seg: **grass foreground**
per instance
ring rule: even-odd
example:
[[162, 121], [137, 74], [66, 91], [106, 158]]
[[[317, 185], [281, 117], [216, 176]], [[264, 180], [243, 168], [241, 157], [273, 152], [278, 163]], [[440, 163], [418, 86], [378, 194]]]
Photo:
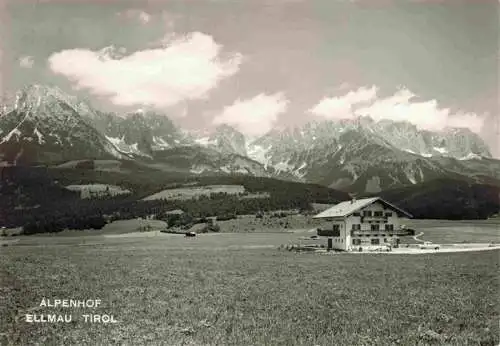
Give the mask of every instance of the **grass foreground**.
[[[5, 247], [0, 254], [1, 336], [15, 345], [42, 344], [200, 345], [495, 345], [499, 344], [499, 251], [409, 256], [399, 256], [338, 254], [330, 256], [282, 252], [272, 249], [205, 249], [201, 251], [176, 248], [161, 248], [155, 240], [149, 240], [125, 246], [113, 243], [90, 246], [73, 246]], [[38, 308], [43, 297], [51, 299], [102, 299], [102, 308]], [[74, 320], [70, 323], [26, 323], [25, 313], [47, 314], [52, 313], [71, 314]], [[119, 322], [114, 324], [86, 324], [80, 318], [83, 313], [112, 314]]]

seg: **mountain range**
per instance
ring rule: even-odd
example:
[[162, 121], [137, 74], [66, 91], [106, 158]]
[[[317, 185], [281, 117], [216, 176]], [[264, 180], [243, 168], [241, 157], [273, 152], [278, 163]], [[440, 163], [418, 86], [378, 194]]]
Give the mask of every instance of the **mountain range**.
[[489, 148], [478, 135], [466, 128], [447, 128], [438, 132], [422, 130], [407, 121], [376, 121], [367, 116], [350, 120], [320, 121], [308, 123], [301, 127], [273, 130], [256, 139], [250, 139], [230, 126], [222, 125], [210, 132], [191, 132], [181, 129], [164, 114], [148, 111], [139, 111], [124, 115], [100, 111], [88, 103], [69, 95], [54, 86], [30, 85], [19, 91], [14, 100], [0, 108], [0, 162], [4, 165], [58, 165], [77, 160], [114, 160], [118, 162], [129, 162], [158, 171], [197, 174], [241, 174], [315, 183], [350, 192], [369, 193], [445, 178], [459, 179], [483, 183], [500, 178], [500, 160], [492, 158]]

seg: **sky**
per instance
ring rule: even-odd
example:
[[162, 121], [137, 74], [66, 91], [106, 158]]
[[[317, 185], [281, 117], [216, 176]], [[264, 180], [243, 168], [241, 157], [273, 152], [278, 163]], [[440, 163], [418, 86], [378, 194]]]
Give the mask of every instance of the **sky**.
[[181, 126], [191, 129], [208, 129], [223, 123], [231, 125], [249, 135], [260, 135], [274, 128], [297, 126], [312, 121], [369, 115], [376, 119], [407, 120], [424, 129], [438, 130], [448, 126], [467, 127], [483, 136], [496, 155], [500, 156], [498, 134], [499, 0], [156, 0], [0, 0], [0, 94], [7, 97], [24, 86], [32, 83], [54, 85], [91, 103], [97, 108], [122, 114], [140, 109], [152, 109], [170, 117]]

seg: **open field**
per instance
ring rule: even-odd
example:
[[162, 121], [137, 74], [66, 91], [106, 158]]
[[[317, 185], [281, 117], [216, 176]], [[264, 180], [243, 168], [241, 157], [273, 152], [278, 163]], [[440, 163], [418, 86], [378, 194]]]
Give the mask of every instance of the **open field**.
[[[2, 331], [15, 338], [15, 344], [98, 344], [235, 345], [423, 345], [498, 345], [498, 291], [499, 251], [412, 256], [396, 255], [391, 256], [346, 254], [327, 256], [281, 252], [269, 247], [296, 238], [296, 234], [221, 234], [205, 235], [192, 239], [169, 235], [118, 238], [113, 236], [59, 237], [54, 244], [46, 237], [24, 237], [24, 245], [4, 247], [0, 253], [1, 279]], [[103, 306], [93, 312], [113, 314], [119, 324], [86, 324], [80, 320], [67, 324], [28, 324], [22, 320], [26, 310], [36, 308], [44, 298], [102, 299]], [[74, 319], [80, 318], [82, 309], [54, 309], [33, 309], [30, 313], [72, 313]], [[17, 323], [11, 324], [15, 316], [21, 317]]]
[[442, 244], [467, 242], [472, 243], [484, 243], [493, 242], [500, 243], [500, 220], [475, 220], [459, 221], [437, 220], [411, 220], [407, 223], [407, 227], [416, 229], [417, 233], [424, 232], [420, 239], [426, 241], [430, 241]]
[[196, 198], [202, 196], [210, 196], [210, 194], [223, 193], [232, 194], [237, 195], [245, 192], [245, 187], [241, 185], [209, 185], [205, 186], [198, 186], [168, 189], [159, 192], [145, 198], [142, 200], [169, 199], [189, 199]]
[[[429, 241], [442, 244], [453, 244], [466, 242], [471, 243], [488, 243], [493, 242], [500, 243], [500, 220], [451, 221], [443, 220], [411, 220], [406, 225], [420, 233], [425, 233], [419, 238], [423, 241]], [[315, 234], [314, 229], [323, 224], [317, 220], [312, 220], [311, 217], [298, 214], [284, 217], [271, 217], [267, 215], [260, 219], [252, 215], [242, 215], [235, 219], [224, 221], [218, 221], [221, 233], [288, 233], [303, 230], [311, 231], [307, 236]], [[108, 224], [101, 230], [68, 230], [55, 234], [36, 235], [49, 238], [71, 236], [82, 236], [112, 234], [121, 234], [137, 232], [141, 226], [150, 225], [152, 231], [166, 228], [166, 222], [154, 220], [144, 220], [134, 219], [117, 221]], [[402, 243], [420, 243], [409, 237], [402, 237]], [[8, 235], [20, 233], [20, 229], [5, 230]]]
[[[105, 305], [100, 313], [111, 313], [121, 322], [113, 325], [75, 323], [26, 325], [22, 320], [12, 326], [10, 334], [17, 337], [18, 345], [36, 340], [42, 343], [98, 343], [190, 345], [331, 345], [333, 339], [337, 345], [445, 344], [452, 345], [498, 345], [498, 322], [500, 305], [498, 300], [500, 251], [407, 255], [343, 254], [328, 256], [276, 251], [279, 244], [296, 243], [298, 238], [312, 234], [306, 230], [290, 232], [223, 233], [202, 235], [194, 239], [155, 232], [136, 233], [122, 232], [125, 225], [138, 226], [138, 221], [130, 220], [109, 225], [106, 234], [87, 233], [80, 237], [59, 235], [22, 237], [15, 243], [3, 248], [0, 256], [2, 291], [1, 301], [6, 302], [3, 318], [8, 319], [38, 305], [42, 297], [86, 299], [101, 298]], [[470, 236], [468, 226], [454, 228], [454, 244]], [[445, 239], [450, 235], [447, 227], [427, 227], [438, 239]], [[494, 227], [482, 227], [484, 237], [495, 237]], [[74, 309], [70, 312], [77, 318], [82, 312]], [[36, 313], [54, 312], [49, 310]]]

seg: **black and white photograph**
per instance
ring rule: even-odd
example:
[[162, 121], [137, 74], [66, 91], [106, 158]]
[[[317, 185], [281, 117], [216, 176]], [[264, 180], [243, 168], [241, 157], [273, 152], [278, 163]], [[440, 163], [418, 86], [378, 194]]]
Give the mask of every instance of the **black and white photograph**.
[[0, 345], [335, 346], [445, 345], [500, 346], [500, 0], [0, 0]]

